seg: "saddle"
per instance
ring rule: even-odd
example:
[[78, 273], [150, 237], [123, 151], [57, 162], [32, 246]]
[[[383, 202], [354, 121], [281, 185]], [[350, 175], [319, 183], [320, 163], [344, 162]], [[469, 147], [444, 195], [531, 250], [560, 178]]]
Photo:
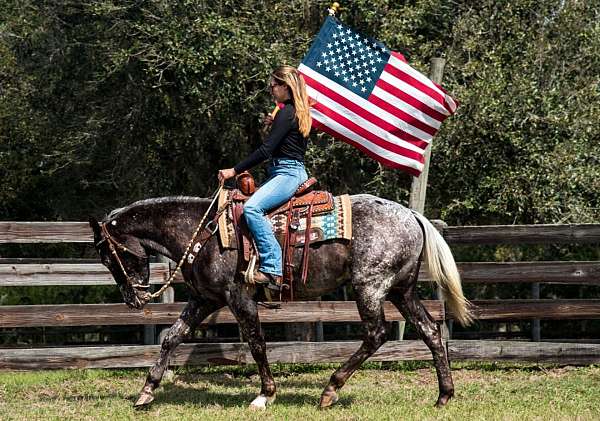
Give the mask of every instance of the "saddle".
[[[285, 289], [289, 299], [293, 301], [293, 274], [294, 270], [293, 259], [294, 247], [303, 246], [301, 282], [306, 283], [308, 270], [309, 244], [319, 239], [319, 234], [317, 230], [311, 230], [311, 217], [331, 212], [334, 208], [334, 198], [332, 194], [326, 191], [318, 191], [313, 189], [318, 180], [312, 177], [300, 185], [289, 201], [270, 211], [266, 214], [276, 228], [276, 235], [282, 247], [283, 263], [283, 284], [290, 288]], [[245, 172], [239, 175], [237, 179], [237, 189], [231, 190], [228, 198], [231, 203], [231, 214], [235, 231], [240, 257], [238, 261], [238, 271], [253, 270], [253, 267], [247, 268], [252, 255], [257, 255], [245, 220], [242, 216], [244, 204], [256, 190], [254, 181], [251, 175]], [[302, 218], [305, 218], [304, 229], [302, 233], [298, 232]]]

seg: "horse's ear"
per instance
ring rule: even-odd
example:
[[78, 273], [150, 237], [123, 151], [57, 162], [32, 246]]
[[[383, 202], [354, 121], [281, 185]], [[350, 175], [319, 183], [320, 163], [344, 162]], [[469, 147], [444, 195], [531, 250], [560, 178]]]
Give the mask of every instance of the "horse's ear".
[[96, 238], [101, 237], [101, 228], [99, 223], [95, 218], [90, 216], [89, 219], [89, 223], [94, 233], [94, 237]]

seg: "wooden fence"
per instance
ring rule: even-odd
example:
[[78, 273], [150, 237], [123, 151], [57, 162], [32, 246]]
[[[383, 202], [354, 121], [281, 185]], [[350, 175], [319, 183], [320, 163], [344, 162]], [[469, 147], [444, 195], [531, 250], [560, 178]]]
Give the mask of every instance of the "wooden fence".
[[[173, 323], [183, 308], [184, 303], [164, 302], [150, 304], [141, 311], [130, 310], [123, 304], [81, 304], [0, 306], [0, 328], [14, 328], [48, 326], [149, 325]], [[0, 368], [13, 369], [118, 367], [139, 367], [152, 365], [158, 354], [160, 345], [47, 348], [0, 348]], [[600, 363], [600, 344], [589, 344], [464, 340], [448, 339], [447, 348], [451, 360], [516, 360], [573, 364]], [[539, 283], [600, 285], [600, 262], [573, 262], [457, 263], [464, 283]], [[499, 244], [600, 243], [600, 224], [567, 225], [448, 227], [442, 224], [440, 228], [449, 244]], [[0, 259], [0, 286], [114, 285], [111, 275], [102, 265], [93, 260], [47, 259]], [[475, 300], [475, 316], [480, 320], [600, 319], [600, 299], [529, 299], [525, 300]], [[73, 222], [0, 222], [0, 243], [89, 243], [93, 240], [87, 223]], [[260, 309], [261, 320], [266, 323], [309, 322], [355, 322], [360, 320], [354, 302], [334, 301], [284, 303], [279, 310]], [[269, 360], [273, 362], [335, 362], [344, 360], [358, 348], [357, 341], [331, 342], [270, 342], [268, 346]], [[171, 364], [236, 363], [253, 362], [248, 347], [242, 343], [181, 344]], [[372, 359], [380, 361], [390, 361], [412, 359], [431, 359], [431, 355], [422, 341], [389, 341]], [[161, 284], [167, 279], [170, 269], [168, 263], [152, 263], [151, 268], [151, 284]], [[435, 320], [442, 321], [449, 317], [441, 301], [425, 301], [426, 307]], [[236, 322], [228, 310], [220, 310], [207, 318], [202, 324], [211, 325]], [[387, 321], [402, 321], [402, 317], [390, 303], [386, 303], [385, 312]], [[423, 269], [419, 281], [428, 282], [428, 274]]]

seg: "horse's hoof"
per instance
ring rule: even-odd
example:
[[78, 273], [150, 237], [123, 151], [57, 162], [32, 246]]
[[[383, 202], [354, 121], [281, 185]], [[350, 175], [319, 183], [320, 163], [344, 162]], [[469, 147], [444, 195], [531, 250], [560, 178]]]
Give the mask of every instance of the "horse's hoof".
[[270, 397], [264, 396], [266, 395], [261, 394], [254, 399], [249, 406], [249, 409], [254, 410], [265, 410], [267, 405], [268, 405], [272, 404], [275, 400], [276, 396], [274, 395]]
[[336, 403], [338, 402], [338, 396], [336, 392], [330, 391], [332, 392], [324, 392], [321, 396], [319, 406], [320, 409], [325, 409], [330, 407]]
[[141, 392], [140, 396], [134, 405], [134, 408], [139, 409], [146, 407], [154, 400], [154, 398], [153, 394], [145, 392]]
[[453, 394], [444, 394], [439, 396], [437, 401], [435, 405], [436, 408], [440, 408], [445, 406], [451, 398], [452, 398]]

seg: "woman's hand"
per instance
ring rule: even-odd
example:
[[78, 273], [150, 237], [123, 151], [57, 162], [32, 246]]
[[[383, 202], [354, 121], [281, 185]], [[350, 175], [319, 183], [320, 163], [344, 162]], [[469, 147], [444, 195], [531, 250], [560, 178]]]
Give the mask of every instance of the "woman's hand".
[[270, 126], [273, 122], [274, 118], [271, 114], [268, 114], [264, 116], [263, 121], [264, 126], [266, 127]]
[[218, 179], [220, 183], [224, 183], [227, 179], [234, 177], [236, 174], [234, 168], [229, 168], [227, 169], [223, 169], [219, 170], [218, 175]]

